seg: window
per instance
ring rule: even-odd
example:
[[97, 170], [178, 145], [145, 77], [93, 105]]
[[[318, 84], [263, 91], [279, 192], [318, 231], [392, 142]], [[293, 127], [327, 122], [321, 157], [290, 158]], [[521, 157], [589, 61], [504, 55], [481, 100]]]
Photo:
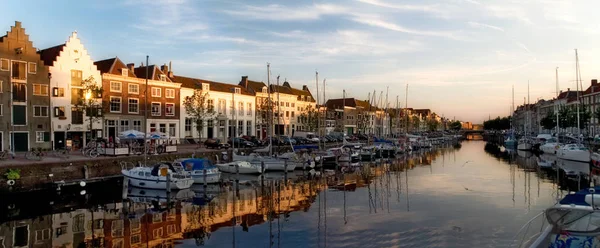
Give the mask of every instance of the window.
[[13, 105], [12, 111], [13, 119], [13, 124], [16, 125], [26, 125], [27, 123], [27, 110], [26, 106], [22, 105]]
[[123, 220], [113, 220], [111, 223], [111, 233], [112, 237], [121, 237], [123, 236], [123, 232], [124, 222]]
[[[76, 86], [81, 86], [82, 84], [82, 71], [78, 70], [71, 70], [71, 85]], [[112, 82], [111, 85], [112, 87]]]
[[291, 115], [292, 118], [295, 117], [295, 112], [293, 111], [292, 110]]
[[267, 93], [267, 88], [265, 87], [262, 88], [262, 93], [266, 93], [265, 94]]
[[74, 105], [78, 105], [78, 104], [82, 98], [83, 96], [83, 89], [77, 88], [71, 88], [71, 104]]
[[163, 229], [162, 227], [160, 228], [154, 229], [153, 232], [153, 238], [156, 239], [162, 237], [163, 233]]
[[222, 99], [219, 99], [219, 107], [218, 105], [219, 110], [219, 114], [226, 114], [226, 100]]
[[72, 124], [79, 125], [83, 124], [83, 110], [79, 108], [75, 107], [72, 107], [71, 112], [71, 120]]
[[294, 108], [295, 107], [295, 103], [291, 103], [291, 107]]
[[110, 92], [121, 92], [122, 90], [122, 83], [120, 82], [111, 81], [110, 84]]
[[32, 62], [29, 62], [28, 65], [28, 72], [31, 74], [36, 74], [37, 70], [37, 64]]
[[247, 103], [247, 115], [250, 116], [252, 115], [252, 103]]
[[114, 112], [118, 113], [121, 112], [121, 97], [110, 96], [110, 112]]
[[48, 117], [48, 106], [33, 106], [34, 112], [34, 117]]
[[252, 121], [247, 121], [246, 124], [246, 135], [250, 136], [254, 135], [252, 133]]
[[174, 116], [175, 114], [175, 104], [173, 103], [165, 103], [165, 116]]
[[162, 74], [160, 76], [160, 81], [166, 81], [166, 75]]
[[0, 80], [0, 93], [4, 92], [3, 91], [3, 80]]
[[159, 132], [164, 133], [166, 133], [166, 124], [159, 124]]
[[151, 96], [154, 97], [161, 97], [161, 88], [153, 87], [151, 89]]
[[175, 98], [175, 90], [173, 89], [165, 89], [165, 97], [168, 98]]
[[131, 94], [139, 94], [139, 85], [137, 84], [129, 83], [128, 86], [128, 93]]
[[10, 67], [9, 69], [9, 60], [7, 59], [0, 59], [0, 70], [5, 71], [9, 71]]
[[151, 115], [154, 116], [161, 116], [161, 103], [157, 103], [153, 102], [152, 104], [151, 102]]
[[62, 88], [54, 87], [53, 90], [53, 96], [56, 97], [64, 97], [64, 88]]
[[235, 91], [235, 94], [240, 94], [241, 93], [241, 89], [236, 87], [234, 91]]
[[37, 230], [36, 233], [35, 237], [36, 243], [39, 241], [49, 240], [51, 236], [51, 229], [44, 229], [42, 230]]
[[0, 116], [3, 116], [3, 106], [4, 105], [0, 104]]
[[28, 247], [29, 245], [29, 226], [21, 226], [14, 228], [13, 235], [13, 246], [16, 247]]
[[128, 75], [128, 71], [130, 70], [123, 68], [121, 69], [122, 75], [122, 76], [127, 77]]
[[282, 106], [285, 106], [285, 102], [281, 102], [280, 105], [280, 106], [284, 107]]
[[128, 113], [135, 113], [135, 114], [139, 113], [139, 108], [138, 110], [139, 103], [139, 99], [135, 98], [129, 98], [128, 101]]
[[132, 128], [133, 130], [142, 131], [141, 125], [141, 121], [139, 120], [134, 120], [133, 123], [133, 128]]
[[185, 125], [184, 127], [186, 132], [191, 132], [192, 128], [192, 119], [190, 118], [185, 118]]
[[288, 118], [289, 118], [289, 111], [286, 111], [285, 113], [285, 117]]
[[130, 240], [130, 244], [139, 244], [141, 241], [141, 236], [140, 234], [136, 234], [136, 235], [131, 236]]
[[286, 107], [289, 107], [289, 102], [286, 102]]
[[239, 110], [238, 111], [239, 115], [243, 116], [244, 114], [244, 104], [243, 102], [239, 102], [238, 105]]
[[84, 214], [79, 214], [74, 217], [73, 218], [72, 231], [75, 233], [84, 232], [85, 230], [84, 224], [85, 222], [85, 218]]
[[130, 232], [132, 233], [136, 233], [140, 232], [141, 227], [141, 223], [140, 219], [131, 219], [129, 220], [130, 226], [129, 224]]
[[15, 80], [26, 80], [26, 70], [27, 64], [24, 62], [12, 61], [12, 78]]
[[174, 123], [170, 123], [169, 126], [169, 130], [168, 135], [171, 137], [176, 137], [176, 124]]
[[65, 117], [65, 107], [54, 107], [54, 116], [57, 117]]
[[238, 125], [237, 129], [238, 129], [237, 133], [240, 135], [244, 134], [243, 133], [244, 127], [243, 129], [244, 123], [244, 121], [240, 121], [242, 120], [238, 121]]
[[119, 128], [119, 133], [124, 131], [129, 130], [129, 120], [120, 120], [120, 124], [118, 130]]
[[26, 84], [22, 83], [13, 83], [13, 101], [18, 102], [23, 102], [27, 101], [27, 91]]
[[207, 102], [207, 109], [211, 111], [214, 111], [214, 100], [212, 99], [208, 99]]
[[202, 90], [205, 91], [209, 91], [210, 87], [210, 85], [206, 83], [202, 83]]
[[36, 131], [36, 143], [43, 143], [44, 141], [44, 134], [45, 132], [40, 131]]

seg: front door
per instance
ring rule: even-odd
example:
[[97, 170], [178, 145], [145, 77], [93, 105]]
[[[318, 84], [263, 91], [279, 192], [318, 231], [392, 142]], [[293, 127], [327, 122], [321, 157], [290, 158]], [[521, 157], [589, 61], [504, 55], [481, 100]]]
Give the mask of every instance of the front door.
[[108, 133], [109, 141], [115, 142], [114, 141], [116, 134], [116, 127], [112, 126], [110, 127], [108, 127]]
[[212, 127], [207, 127], [207, 138], [211, 139], [215, 137], [213, 137], [214, 135], [214, 128]]
[[65, 133], [63, 132], [55, 132], [54, 135], [54, 148], [56, 149], [60, 149], [64, 148], [65, 138]]
[[13, 133], [14, 139], [14, 148], [16, 152], [24, 152], [28, 151], [28, 144], [29, 140], [28, 133]]

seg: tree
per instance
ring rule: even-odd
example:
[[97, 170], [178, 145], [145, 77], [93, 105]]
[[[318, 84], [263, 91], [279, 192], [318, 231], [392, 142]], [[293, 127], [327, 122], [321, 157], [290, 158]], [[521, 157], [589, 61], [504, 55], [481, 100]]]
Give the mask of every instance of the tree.
[[275, 106], [273, 100], [269, 101], [269, 98], [257, 98], [256, 109], [256, 114], [257, 122], [261, 127], [261, 129], [267, 129], [270, 124], [270, 118], [272, 121], [273, 112], [275, 108]]
[[97, 83], [93, 76], [90, 76], [89, 78], [82, 80], [77, 96], [73, 97], [71, 101], [75, 108], [83, 113], [84, 109], [86, 117], [89, 117], [89, 130], [91, 134], [90, 139], [95, 136], [93, 130], [92, 132], [94, 122], [98, 122], [102, 117], [102, 96], [103, 90], [101, 86]]
[[200, 139], [201, 141], [203, 132], [205, 121], [211, 120], [215, 118], [214, 106], [208, 104], [209, 96], [208, 92], [205, 92], [200, 89], [195, 89], [193, 95], [185, 97], [183, 104], [184, 104], [186, 111], [187, 115], [191, 118], [193, 123], [194, 123]]
[[600, 121], [600, 108], [596, 108], [596, 109], [593, 114], [593, 117]]
[[510, 127], [511, 117], [498, 117], [492, 120], [484, 121], [483, 125], [485, 130], [505, 130], [510, 129]]
[[414, 128], [418, 131], [420, 131], [420, 125], [421, 121], [419, 117], [417, 116], [413, 116], [412, 119], [412, 124]]
[[319, 114], [317, 111], [312, 105], [308, 105], [307, 107], [303, 109], [301, 115], [300, 113], [300, 118], [302, 121], [306, 126], [309, 131], [315, 132], [318, 124], [319, 118]]
[[460, 121], [453, 121], [455, 122], [451, 122], [449, 126], [451, 130], [458, 131], [462, 128], [462, 125]]
[[429, 131], [436, 131], [440, 123], [435, 119], [433, 118], [428, 118], [427, 121], [427, 126]]
[[556, 117], [552, 112], [548, 112], [548, 113], [545, 117], [540, 120], [540, 125], [545, 129], [550, 130], [556, 127]]

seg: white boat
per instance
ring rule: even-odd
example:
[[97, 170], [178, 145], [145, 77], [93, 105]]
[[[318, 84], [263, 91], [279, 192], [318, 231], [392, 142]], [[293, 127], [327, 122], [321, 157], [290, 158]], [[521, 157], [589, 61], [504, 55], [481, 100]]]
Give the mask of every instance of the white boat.
[[557, 157], [561, 159], [575, 161], [588, 163], [590, 160], [591, 155], [590, 150], [583, 145], [581, 144], [567, 144], [558, 149], [557, 152]]
[[556, 138], [551, 138], [545, 141], [547, 142], [545, 143], [540, 146], [540, 150], [545, 154], [550, 154], [555, 155], [560, 147], [560, 145], [557, 141]]
[[[567, 195], [557, 203], [543, 212], [537, 215], [525, 224], [518, 232], [516, 236], [519, 239], [513, 240], [514, 247], [529, 247], [533, 248], [542, 247], [600, 247], [600, 240], [598, 237], [600, 234], [600, 211], [598, 210], [600, 206], [600, 195], [595, 192], [600, 191], [600, 187], [586, 189]], [[530, 235], [529, 231], [538, 232]], [[544, 227], [546, 223], [550, 224], [545, 228]]]
[[523, 138], [518, 141], [517, 150], [526, 151], [528, 151], [532, 150], [532, 144], [531, 140], [526, 138]]
[[173, 164], [175, 168], [180, 167], [185, 171], [189, 172], [195, 183], [201, 184], [205, 183], [217, 183], [220, 181], [221, 173], [217, 167], [213, 165], [211, 161], [201, 158], [185, 158], [183, 159], [177, 159]]
[[259, 166], [249, 163], [251, 162], [243, 161], [232, 161], [234, 162], [220, 163], [216, 164], [216, 165], [220, 171], [229, 173], [250, 174], [260, 174], [264, 172], [263, 169]]
[[[167, 185], [169, 185], [171, 189], [185, 189], [190, 188], [194, 181], [188, 173], [180, 170], [176, 170], [172, 165], [163, 163], [155, 165], [154, 167], [136, 167], [128, 170], [123, 168], [122, 173], [128, 180], [130, 185], [136, 187], [154, 189], [167, 189]], [[171, 180], [167, 181], [167, 176], [168, 174]]]
[[348, 163], [348, 162], [353, 163], [359, 162], [360, 160], [360, 156], [357, 150], [354, 150], [349, 148], [345, 148], [343, 149], [342, 150], [342, 154], [339, 156], [338, 161], [338, 162], [343, 163], [343, 162]]
[[248, 155], [241, 155], [233, 154], [233, 161], [245, 161], [250, 163], [253, 165], [260, 167], [264, 166], [265, 171], [294, 171], [298, 164], [301, 168], [303, 163], [298, 163], [292, 160], [287, 160], [286, 164], [286, 159], [280, 158], [265, 157], [254, 153]]

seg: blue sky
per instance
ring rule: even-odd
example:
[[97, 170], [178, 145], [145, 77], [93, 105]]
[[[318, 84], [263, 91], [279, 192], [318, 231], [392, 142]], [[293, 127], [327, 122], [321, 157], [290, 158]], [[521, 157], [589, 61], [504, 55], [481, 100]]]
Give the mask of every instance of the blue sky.
[[123, 1], [10, 1], [4, 3], [0, 23], [5, 31], [17, 20], [21, 21], [37, 48], [43, 49], [64, 42], [72, 31], [76, 31], [95, 60], [118, 56], [126, 62], [142, 63], [149, 54], [152, 65], [172, 62], [175, 74], [233, 83], [238, 83], [242, 75], [248, 75], [251, 80], [266, 81], [266, 63], [270, 62], [273, 81], [279, 74], [297, 88], [305, 84], [315, 91], [315, 70], [319, 70], [320, 84], [327, 78], [326, 97], [341, 97], [344, 88], [348, 96], [364, 99], [375, 90], [378, 97], [389, 86], [389, 103], [394, 106], [398, 95], [404, 107], [405, 87], [409, 83], [408, 107], [429, 108], [441, 115], [478, 123], [491, 116], [509, 115], [511, 100], [511, 86], [515, 87], [515, 102], [520, 105], [527, 94], [527, 81], [531, 84], [530, 96], [532, 102], [541, 97], [550, 98], [555, 94], [555, 68], [559, 67], [560, 89], [575, 88], [575, 47], [579, 50], [583, 83], [586, 88], [590, 80], [600, 75], [599, 53], [600, 27], [595, 12], [600, 5], [597, 1], [531, 0], [444, 0], [396, 1], [392, 0], [234, 1], [211, 1], [173, 0], [161, 1], [127, 0]]

